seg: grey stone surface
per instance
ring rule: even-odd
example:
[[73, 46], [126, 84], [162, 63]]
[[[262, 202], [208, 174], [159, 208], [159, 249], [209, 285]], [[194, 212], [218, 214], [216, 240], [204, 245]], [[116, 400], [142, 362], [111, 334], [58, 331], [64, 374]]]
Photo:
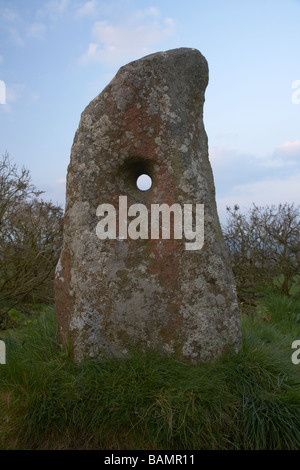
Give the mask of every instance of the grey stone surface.
[[[83, 356], [100, 357], [102, 352], [119, 356], [126, 355], [132, 345], [143, 350], [152, 348], [192, 363], [213, 360], [229, 349], [239, 350], [241, 337], [235, 285], [217, 214], [213, 176], [208, 157], [208, 144], [203, 122], [204, 93], [208, 82], [208, 68], [206, 60], [197, 49], [181, 48], [147, 56], [122, 67], [110, 83], [84, 110], [74, 140], [68, 172], [63, 248], [56, 272], [56, 310], [59, 340], [66, 345], [70, 340], [75, 359], [80, 361]], [[100, 204], [109, 203], [118, 208], [119, 196], [127, 196], [129, 205], [139, 203], [146, 205], [149, 211], [152, 204], [204, 204], [204, 244], [201, 250], [186, 250], [184, 239], [136, 239], [100, 240], [95, 233], [99, 219], [95, 213]], [[149, 191], [140, 191], [136, 186], [136, 180], [140, 173], [150, 174], [153, 184]]]

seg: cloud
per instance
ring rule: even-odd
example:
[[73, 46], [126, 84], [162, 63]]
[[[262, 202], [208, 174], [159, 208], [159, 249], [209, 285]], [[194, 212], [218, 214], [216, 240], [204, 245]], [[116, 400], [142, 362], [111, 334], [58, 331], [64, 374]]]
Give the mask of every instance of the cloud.
[[24, 46], [24, 40], [19, 32], [20, 26], [22, 23], [22, 19], [18, 13], [12, 8], [0, 8], [0, 15], [2, 22], [2, 27], [6, 29], [9, 40], [16, 46]]
[[5, 100], [5, 104], [0, 107], [1, 110], [8, 114], [12, 114], [13, 113], [13, 109], [12, 105], [14, 104], [23, 96], [25, 88], [26, 88], [24, 84], [20, 84], [16, 83], [16, 84], [6, 85]]
[[217, 192], [221, 196], [230, 192], [232, 188], [239, 184], [247, 183], [256, 181], [262, 177], [266, 177], [270, 174], [270, 169], [266, 167], [266, 162], [250, 154], [242, 153], [234, 149], [231, 149], [219, 147], [213, 147], [209, 149], [209, 156], [213, 170]]
[[60, 178], [54, 182], [46, 184], [43, 184], [43, 189], [45, 192], [43, 196], [45, 200], [51, 201], [55, 204], [59, 205], [64, 209], [65, 205], [66, 186], [62, 183], [65, 183], [65, 178]]
[[70, 3], [70, 0], [51, 0], [47, 2], [37, 11], [37, 17], [42, 18], [47, 18], [54, 22], [61, 18], [67, 11], [69, 7]]
[[75, 15], [79, 18], [88, 17], [93, 17], [97, 15], [98, 11], [98, 4], [97, 0], [89, 0], [80, 7], [78, 9]]
[[281, 168], [286, 170], [290, 167], [294, 167], [300, 164], [300, 140], [297, 140], [293, 142], [288, 141], [277, 147], [272, 154], [266, 161], [266, 166], [273, 167]]
[[55, 0], [49, 3], [53, 5], [51, 6], [56, 9], [60, 13], [64, 13], [67, 9], [69, 5], [69, 0]]
[[241, 153], [234, 149], [218, 147], [212, 147], [210, 150], [210, 158], [211, 162], [219, 188], [221, 192], [237, 184], [253, 182], [270, 177], [276, 178], [279, 173], [282, 177], [286, 177], [300, 169], [300, 140], [292, 142], [286, 142], [279, 146], [269, 155], [265, 157], [257, 157], [254, 155]]
[[60, 178], [56, 180], [56, 183], [59, 184], [65, 184], [66, 182], [66, 178]]
[[146, 15], [151, 15], [156, 17], [160, 17], [160, 13], [158, 9], [155, 7], [152, 6], [148, 8], [145, 11]]
[[174, 20], [170, 18], [161, 19], [159, 11], [153, 7], [146, 8], [148, 9], [135, 11], [128, 17], [123, 19], [121, 23], [114, 24], [108, 21], [98, 21], [93, 24], [92, 31], [92, 40], [89, 44], [86, 52], [79, 58], [79, 65], [86, 65], [92, 63], [121, 63], [152, 52], [155, 45], [170, 38], [174, 33], [176, 28]]
[[8, 29], [10, 41], [15, 45], [18, 46], [24, 46], [24, 41], [22, 37], [18, 31], [15, 27], [9, 27]]
[[9, 23], [13, 23], [20, 19], [18, 12], [12, 10], [12, 9], [7, 8], [3, 8], [2, 10], [1, 8], [1, 16], [4, 21]]
[[11, 84], [6, 84], [6, 104], [0, 108], [5, 112], [9, 114], [13, 114], [14, 109], [15, 105], [19, 102], [25, 102], [27, 106], [29, 104], [33, 104], [37, 103], [40, 99], [40, 94], [30, 90], [25, 84], [21, 83], [15, 83]]
[[10, 86], [6, 86], [6, 100], [8, 104], [13, 103], [14, 103], [19, 100], [23, 93], [25, 88], [25, 85], [16, 83], [17, 84], [11, 84]]
[[288, 141], [277, 147], [272, 155], [276, 158], [282, 158], [285, 160], [292, 160], [296, 158], [300, 158], [300, 140], [297, 140], [292, 142]]
[[51, 0], [42, 4], [42, 5], [38, 10], [33, 13], [34, 18], [30, 24], [16, 12], [12, 9], [5, 8], [0, 10], [0, 15], [8, 34], [9, 39], [15, 46], [25, 46], [25, 38], [34, 38], [39, 40], [43, 39], [47, 28], [45, 23], [50, 21], [55, 22], [64, 15], [68, 8], [71, 0]]
[[232, 206], [237, 203], [243, 209], [252, 207], [252, 202], [260, 205], [284, 203], [286, 202], [299, 204], [300, 158], [300, 140], [292, 142], [285, 142], [279, 146], [269, 155], [263, 158], [259, 158], [253, 155], [239, 153], [238, 151], [215, 147], [210, 150], [210, 158], [213, 170], [216, 189], [218, 208], [220, 213], [220, 217], [224, 218], [226, 211], [226, 206]]
[[298, 196], [299, 192], [300, 170], [297, 173], [286, 178], [275, 178], [263, 180], [247, 184], [235, 186], [233, 191], [229, 195], [221, 197], [217, 197], [217, 205], [220, 219], [224, 223], [226, 216], [226, 207], [234, 207], [235, 204], [238, 204], [242, 212], [246, 212], [247, 209], [251, 208], [253, 203], [259, 206], [273, 205], [277, 205], [280, 203], [286, 203], [299, 205], [300, 203]]
[[41, 22], [33, 22], [27, 29], [27, 36], [32, 38], [39, 39], [43, 39], [45, 34], [46, 28], [45, 24]]
[[259, 204], [273, 204], [289, 202], [300, 202], [295, 200], [299, 193], [300, 170], [298, 173], [285, 178], [278, 177], [267, 180], [258, 181], [254, 183], [236, 186], [235, 191], [241, 194], [244, 199], [250, 201], [250, 200]]

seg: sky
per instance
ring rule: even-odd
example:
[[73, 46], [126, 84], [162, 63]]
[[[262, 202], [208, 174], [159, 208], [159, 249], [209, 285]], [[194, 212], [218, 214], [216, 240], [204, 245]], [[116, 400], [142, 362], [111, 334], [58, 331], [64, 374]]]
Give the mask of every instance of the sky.
[[0, 156], [8, 152], [13, 162], [30, 170], [33, 182], [39, 189], [45, 191], [43, 198], [64, 206], [66, 174], [74, 135], [79, 123], [81, 113], [91, 100], [101, 92], [122, 65], [151, 53], [181, 47], [197, 48], [206, 58], [209, 66], [209, 84], [205, 93], [204, 123], [208, 138], [210, 160], [214, 175], [218, 211], [222, 223], [226, 218], [226, 207], [238, 204], [244, 212], [254, 203], [261, 206], [288, 202], [299, 205], [300, 185], [300, 0], [145, 0], [0, 0]]

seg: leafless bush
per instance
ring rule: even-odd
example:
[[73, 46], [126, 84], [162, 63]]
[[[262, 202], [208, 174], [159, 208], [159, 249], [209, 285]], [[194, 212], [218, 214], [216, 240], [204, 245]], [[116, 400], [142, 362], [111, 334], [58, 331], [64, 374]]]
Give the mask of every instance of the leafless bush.
[[20, 172], [11, 162], [7, 153], [0, 163], [0, 305], [9, 305], [27, 301], [42, 302], [53, 300], [53, 283], [54, 271], [61, 247], [62, 239], [62, 231], [63, 213], [62, 209], [51, 202], [46, 202], [38, 198], [43, 193], [37, 190], [31, 182], [31, 177], [29, 171], [23, 168]]
[[230, 255], [240, 297], [242, 298], [254, 292], [263, 287], [269, 287], [279, 290], [288, 295], [295, 278], [300, 272], [300, 206], [296, 207], [292, 204], [282, 204], [263, 207], [259, 207], [254, 204], [247, 214], [242, 214], [237, 204], [232, 210], [229, 206], [227, 210], [229, 217], [226, 225], [223, 229], [225, 239]]

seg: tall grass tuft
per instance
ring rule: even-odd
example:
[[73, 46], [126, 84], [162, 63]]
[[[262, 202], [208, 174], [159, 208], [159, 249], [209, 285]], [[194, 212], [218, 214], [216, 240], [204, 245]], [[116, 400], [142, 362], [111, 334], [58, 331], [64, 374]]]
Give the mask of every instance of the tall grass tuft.
[[77, 365], [56, 342], [56, 325], [53, 310], [48, 309], [27, 326], [6, 335], [7, 364], [0, 367], [0, 449], [172, 449], [298, 449], [300, 440], [300, 367], [291, 362], [291, 342], [300, 337], [299, 301], [278, 297], [268, 296], [251, 316], [246, 315], [242, 318], [243, 348], [237, 355], [228, 355], [215, 362], [193, 366], [150, 352], [144, 355], [133, 351], [128, 359], [85, 360]]

